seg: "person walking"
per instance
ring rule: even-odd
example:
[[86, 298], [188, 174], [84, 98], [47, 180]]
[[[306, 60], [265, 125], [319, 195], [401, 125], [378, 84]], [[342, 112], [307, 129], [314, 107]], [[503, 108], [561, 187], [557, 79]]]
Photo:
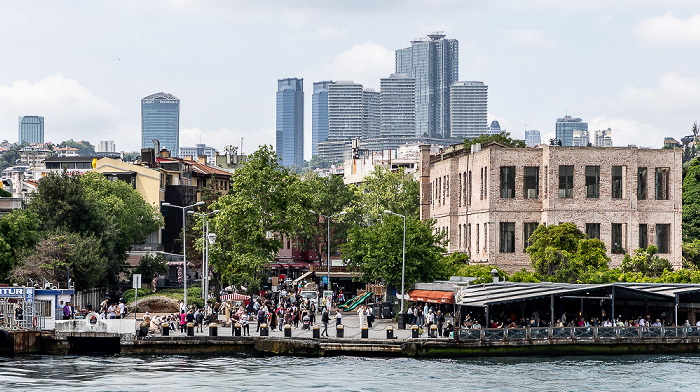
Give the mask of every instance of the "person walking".
[[335, 314], [336, 326], [343, 324], [342, 323], [342, 315], [340, 309], [338, 309], [336, 315]]
[[372, 325], [373, 325], [374, 318], [373, 311], [371, 306], [368, 306], [366, 311], [366, 315], [367, 323], [369, 329], [373, 329]]
[[365, 307], [364, 306], [360, 306], [357, 311], [359, 320], [359, 326], [361, 330], [362, 328], [366, 323]]
[[329, 316], [328, 311], [324, 309], [323, 313], [322, 314], [322, 318], [321, 320], [323, 324], [323, 331], [321, 332], [321, 336], [324, 336], [324, 333], [327, 338], [329, 336], [327, 331], [329, 320]]
[[180, 315], [180, 324], [179, 322], [180, 328], [180, 333], [184, 333], [185, 332], [186, 320], [186, 315], [184, 311], [185, 310], [181, 310]]
[[261, 307], [260, 307], [257, 312], [257, 327], [256, 332], [259, 332], [261, 324], [265, 322], [266, 322], [266, 317], [264, 309]]
[[249, 323], [250, 317], [248, 313], [247, 312], [243, 312], [240, 323], [241, 323], [243, 334], [243, 336], [250, 336], [250, 332]]
[[441, 310], [438, 310], [436, 316], [436, 320], [438, 332], [438, 334], [441, 338], [443, 335], [443, 325], [445, 321], [445, 317]]

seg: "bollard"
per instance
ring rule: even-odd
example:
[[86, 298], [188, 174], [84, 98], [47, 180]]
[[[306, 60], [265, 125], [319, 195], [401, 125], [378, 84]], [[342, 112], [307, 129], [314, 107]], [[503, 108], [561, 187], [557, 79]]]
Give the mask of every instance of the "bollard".
[[437, 326], [436, 324], [433, 324], [430, 326], [428, 338], [437, 338]]
[[187, 336], [194, 336], [195, 331], [194, 330], [194, 323], [187, 323]]
[[170, 329], [168, 323], [163, 323], [161, 326], [162, 337], [163, 336], [169, 336]]
[[361, 334], [361, 338], [368, 338], [368, 327], [365, 325], [362, 326]]
[[292, 336], [292, 333], [291, 326], [292, 325], [286, 324], [284, 326], [284, 337], [289, 338], [293, 337]]
[[417, 325], [413, 325], [411, 329], [412, 330], [411, 335], [412, 338], [418, 338], [419, 336], [419, 327]]
[[336, 325], [336, 337], [339, 338], [343, 338], [344, 336], [344, 327], [341, 323], [340, 325]]
[[314, 325], [312, 328], [313, 336], [314, 339], [320, 339], [320, 329], [318, 325]]
[[218, 325], [215, 323], [211, 323], [209, 326], [209, 336], [218, 336]]
[[141, 323], [139, 329], [139, 336], [144, 336], [144, 337], [148, 335], [149, 323], [148, 323], [144, 321], [144, 322]]
[[260, 336], [269, 336], [269, 330], [268, 325], [267, 323], [263, 323], [261, 324], [260, 325]]
[[386, 338], [389, 339], [394, 339], [393, 328], [392, 326], [388, 326], [386, 330]]
[[236, 322], [233, 327], [232, 329], [233, 335], [234, 336], [240, 337], [241, 335], [241, 324], [237, 322]]

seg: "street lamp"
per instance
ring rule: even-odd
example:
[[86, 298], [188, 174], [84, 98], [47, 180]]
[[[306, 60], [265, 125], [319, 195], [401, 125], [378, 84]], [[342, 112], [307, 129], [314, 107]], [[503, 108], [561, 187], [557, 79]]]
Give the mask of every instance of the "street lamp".
[[405, 273], [406, 237], [406, 216], [393, 212], [389, 210], [384, 210], [384, 213], [402, 217], [403, 219], [403, 240], [402, 263], [401, 296], [401, 309], [399, 313], [398, 322], [398, 329], [405, 329], [404, 297], [405, 295], [404, 291]]
[[203, 260], [203, 264], [202, 289], [202, 295], [206, 305], [207, 300], [207, 296], [209, 287], [208, 283], [209, 271], [208, 254], [209, 244], [213, 245], [217, 234], [209, 233], [209, 222], [207, 218], [210, 215], [220, 212], [220, 210], [215, 210], [208, 213], [197, 213], [193, 211], [188, 211], [188, 214], [194, 215], [201, 216], [203, 220], [203, 246], [205, 249]]
[[312, 210], [309, 210], [310, 213], [316, 214], [321, 216], [325, 218], [327, 222], [327, 290], [331, 291], [330, 274], [330, 220], [335, 217], [347, 214], [347, 212], [345, 211], [329, 216], [318, 213]]
[[187, 310], [187, 292], [186, 255], [186, 214], [187, 210], [197, 206], [203, 205], [206, 203], [202, 201], [191, 205], [183, 206], [174, 205], [170, 203], [165, 202], [160, 205], [163, 207], [169, 207], [178, 208], [182, 210], [183, 230], [183, 270], [184, 292], [184, 302], [185, 310]]

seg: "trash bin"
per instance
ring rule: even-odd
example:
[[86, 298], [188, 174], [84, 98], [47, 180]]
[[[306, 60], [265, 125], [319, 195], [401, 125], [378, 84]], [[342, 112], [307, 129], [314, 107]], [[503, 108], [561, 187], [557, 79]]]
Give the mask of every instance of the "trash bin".
[[386, 330], [386, 338], [389, 339], [394, 339], [393, 327], [392, 326], [388, 326]]
[[437, 326], [436, 324], [433, 324], [430, 326], [428, 338], [437, 338]]
[[267, 323], [263, 323], [261, 324], [260, 325], [260, 336], [269, 336], [269, 330], [268, 325]]
[[292, 336], [292, 332], [291, 325], [287, 324], [285, 324], [284, 327], [284, 337], [289, 338], [293, 337]]
[[341, 323], [340, 325], [336, 325], [336, 337], [339, 338], [343, 338], [344, 336], [344, 327]]
[[398, 324], [398, 329], [406, 329], [406, 314], [404, 311], [400, 311], [397, 318]]
[[413, 325], [411, 328], [411, 337], [414, 338], [418, 338], [419, 336], [419, 329], [418, 325]]
[[170, 329], [168, 323], [163, 323], [161, 326], [162, 337], [163, 336], [169, 336]]
[[143, 322], [140, 324], [139, 331], [139, 336], [143, 336], [144, 337], [148, 335], [149, 323], [145, 322]]
[[195, 331], [194, 328], [194, 323], [190, 323], [192, 322], [188, 323], [187, 324], [187, 336], [194, 336]]
[[234, 336], [240, 337], [241, 335], [241, 324], [237, 322], [236, 322], [233, 327], [232, 329], [233, 335]]
[[382, 305], [382, 317], [385, 318], [392, 318], [393, 314], [393, 304], [390, 302], [383, 302]]
[[320, 339], [320, 329], [318, 325], [314, 325], [312, 328], [313, 338], [316, 339]]
[[211, 323], [209, 326], [209, 336], [218, 336], [218, 325], [215, 323]]

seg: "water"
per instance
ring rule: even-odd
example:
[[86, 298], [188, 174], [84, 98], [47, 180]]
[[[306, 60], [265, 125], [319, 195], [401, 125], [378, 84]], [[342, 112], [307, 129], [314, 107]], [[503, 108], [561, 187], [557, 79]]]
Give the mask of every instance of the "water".
[[320, 391], [470, 391], [533, 391], [597, 390], [670, 391], [697, 390], [700, 380], [700, 355], [654, 356], [637, 355], [616, 357], [504, 358], [437, 360], [399, 358], [389, 359], [345, 357], [322, 358], [270, 357], [195, 357], [173, 356], [125, 357], [53, 356], [32, 356], [0, 359], [0, 390], [5, 391], [184, 391], [188, 390], [203, 391], [293, 391], [314, 389]]

